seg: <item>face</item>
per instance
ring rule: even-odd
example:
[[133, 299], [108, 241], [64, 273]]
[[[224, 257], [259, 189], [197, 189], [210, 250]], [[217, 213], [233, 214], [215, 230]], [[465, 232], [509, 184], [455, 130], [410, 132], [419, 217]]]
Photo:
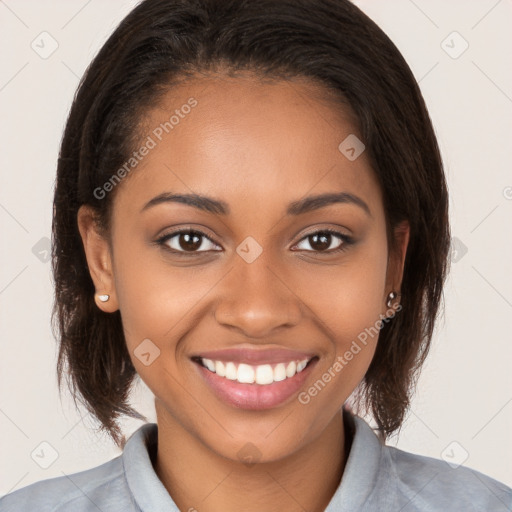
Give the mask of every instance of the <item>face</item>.
[[[389, 252], [381, 191], [365, 152], [351, 160], [337, 147], [351, 134], [361, 139], [348, 109], [323, 100], [328, 92], [306, 81], [263, 83], [252, 76], [233, 78], [211, 76], [174, 87], [158, 107], [148, 113], [142, 145], [152, 146], [115, 191], [109, 246], [95, 231], [84, 208], [78, 219], [97, 293], [109, 293], [111, 300], [97, 305], [106, 311], [120, 310], [128, 349], [136, 370], [157, 398], [158, 424], [179, 425], [199, 442], [220, 455], [235, 460], [248, 441], [258, 448], [261, 461], [277, 460], [310, 444], [324, 432], [367, 370], [375, 350], [378, 336], [364, 336], [389, 309], [385, 301], [389, 291], [399, 289], [403, 260]], [[162, 126], [178, 110], [170, 128]], [[192, 199], [173, 199], [173, 195], [191, 195]], [[328, 194], [330, 200], [313, 199]]]

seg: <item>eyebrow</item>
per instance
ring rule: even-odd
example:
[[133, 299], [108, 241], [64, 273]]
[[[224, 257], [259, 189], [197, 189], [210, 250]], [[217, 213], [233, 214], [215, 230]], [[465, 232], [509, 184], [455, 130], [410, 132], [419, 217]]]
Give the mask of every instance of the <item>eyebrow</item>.
[[366, 202], [362, 199], [354, 194], [343, 192], [337, 193], [326, 193], [314, 196], [310, 196], [300, 200], [293, 202], [288, 205], [287, 212], [288, 215], [298, 215], [330, 205], [338, 203], [347, 204], [353, 204], [363, 209], [368, 216], [371, 216], [371, 212]]
[[[343, 192], [337, 193], [326, 193], [307, 197], [303, 199], [289, 203], [286, 212], [287, 215], [298, 215], [322, 208], [329, 205], [338, 203], [345, 204], [352, 204], [357, 206], [364, 210], [367, 215], [371, 217], [371, 212], [366, 202], [362, 199], [354, 194]], [[230, 214], [230, 207], [226, 202], [203, 195], [191, 194], [162, 193], [152, 199], [144, 205], [141, 212], [160, 204], [174, 202], [188, 205], [213, 214], [226, 215]]]

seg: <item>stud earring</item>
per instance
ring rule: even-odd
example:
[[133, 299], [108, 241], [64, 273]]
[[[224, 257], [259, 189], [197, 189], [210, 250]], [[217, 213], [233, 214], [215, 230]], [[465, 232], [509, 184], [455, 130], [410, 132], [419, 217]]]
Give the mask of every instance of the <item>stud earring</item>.
[[391, 308], [393, 304], [393, 302], [397, 297], [402, 295], [394, 291], [392, 291], [388, 294], [386, 304], [388, 308]]
[[98, 294], [98, 299], [102, 302], [107, 302], [110, 298], [111, 297], [107, 294]]

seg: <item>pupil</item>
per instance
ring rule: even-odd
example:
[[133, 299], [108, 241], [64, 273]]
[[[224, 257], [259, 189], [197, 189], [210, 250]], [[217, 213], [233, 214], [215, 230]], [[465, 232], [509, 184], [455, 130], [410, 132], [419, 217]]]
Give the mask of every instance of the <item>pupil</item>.
[[312, 244], [310, 241], [312, 247], [317, 250], [323, 250], [328, 249], [331, 244], [331, 234], [329, 233], [322, 233], [320, 234], [315, 234], [310, 236], [310, 239], [314, 240]]
[[189, 233], [181, 233], [179, 240], [180, 247], [186, 251], [193, 251], [199, 248], [201, 244], [200, 236], [191, 232]]

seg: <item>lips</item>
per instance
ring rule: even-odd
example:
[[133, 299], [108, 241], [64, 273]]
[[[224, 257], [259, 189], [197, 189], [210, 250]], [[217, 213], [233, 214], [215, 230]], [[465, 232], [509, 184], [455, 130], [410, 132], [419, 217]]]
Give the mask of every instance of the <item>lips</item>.
[[314, 357], [313, 353], [294, 351], [286, 349], [260, 349], [240, 348], [222, 349], [221, 350], [201, 352], [192, 358], [203, 358], [228, 362], [251, 364], [268, 364], [285, 363], [293, 361], [309, 360]]
[[192, 357], [198, 368], [200, 374], [208, 386], [218, 398], [230, 405], [240, 408], [249, 409], [264, 409], [274, 407], [284, 402], [299, 390], [310, 371], [311, 366], [315, 364], [318, 359], [314, 354], [283, 349], [257, 349], [238, 348], [204, 352]]

